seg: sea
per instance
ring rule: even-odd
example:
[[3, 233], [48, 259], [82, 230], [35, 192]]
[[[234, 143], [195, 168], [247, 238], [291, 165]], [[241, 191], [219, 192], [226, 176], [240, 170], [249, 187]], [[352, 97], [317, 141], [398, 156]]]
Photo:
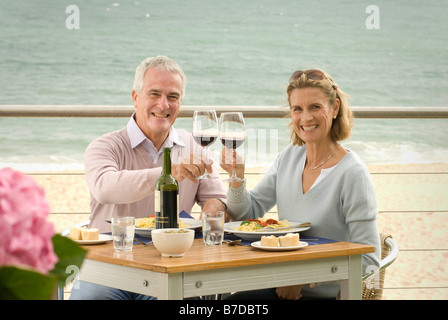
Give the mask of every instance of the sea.
[[[448, 0], [442, 0], [339, 0], [306, 1], [302, 0], [183, 0], [146, 1], [106, 0], [0, 0], [0, 105], [132, 105], [131, 94], [135, 67], [148, 56], [167, 55], [179, 63], [187, 76], [187, 89], [182, 104], [188, 106], [287, 106], [285, 88], [290, 74], [297, 69], [320, 68], [329, 73], [344, 92], [349, 93], [351, 106], [418, 107], [448, 106]], [[25, 171], [83, 170], [83, 151], [91, 141], [102, 134], [123, 128], [128, 122], [127, 118], [5, 118], [0, 118], [0, 168], [8, 166]], [[448, 119], [356, 119], [351, 138], [341, 144], [355, 152], [367, 163], [417, 163], [446, 162], [448, 158]], [[279, 152], [289, 144], [288, 118], [280, 119], [245, 119], [248, 139], [240, 149], [249, 166], [269, 166]], [[191, 130], [192, 118], [178, 118], [175, 128]], [[211, 147], [214, 160], [222, 147], [219, 141]]]

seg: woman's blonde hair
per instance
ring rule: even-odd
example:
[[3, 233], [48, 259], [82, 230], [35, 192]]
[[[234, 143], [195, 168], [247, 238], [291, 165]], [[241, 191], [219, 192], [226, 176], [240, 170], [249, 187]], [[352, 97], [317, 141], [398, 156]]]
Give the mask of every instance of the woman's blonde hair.
[[[342, 91], [334, 81], [328, 74], [321, 70], [313, 69], [315, 70], [299, 71], [294, 72], [290, 79], [290, 82], [287, 88], [288, 103], [291, 108], [290, 98], [292, 91], [296, 89], [311, 88], [319, 88], [328, 98], [330, 105], [334, 106], [337, 98], [340, 102], [339, 111], [336, 117], [333, 121], [332, 127], [329, 134], [334, 141], [341, 141], [349, 138], [351, 134], [351, 130], [353, 126], [353, 114], [348, 102], [348, 95]], [[291, 133], [291, 142], [295, 145], [303, 146], [304, 142], [296, 133], [294, 129], [292, 128]], [[319, 75], [319, 71], [322, 75], [322, 79], [318, 76], [312, 76], [314, 73]], [[292, 122], [287, 126], [292, 127]]]

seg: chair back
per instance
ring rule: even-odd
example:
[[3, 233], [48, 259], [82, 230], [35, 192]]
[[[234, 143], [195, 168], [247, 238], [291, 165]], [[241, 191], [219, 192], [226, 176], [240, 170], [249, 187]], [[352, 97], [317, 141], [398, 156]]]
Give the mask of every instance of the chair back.
[[[362, 300], [381, 300], [382, 298], [386, 267], [379, 272], [379, 276], [374, 276], [369, 278], [362, 283]], [[390, 254], [391, 249], [386, 243], [386, 238], [393, 237], [389, 234], [384, 234], [380, 233], [381, 249], [381, 258], [382, 260]]]

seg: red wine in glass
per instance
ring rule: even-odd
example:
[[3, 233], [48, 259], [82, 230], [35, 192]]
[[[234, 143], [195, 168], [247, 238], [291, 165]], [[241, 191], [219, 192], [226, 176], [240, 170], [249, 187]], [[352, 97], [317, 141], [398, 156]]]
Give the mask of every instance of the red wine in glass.
[[[241, 112], [228, 112], [224, 113], [221, 113], [219, 124], [219, 134], [222, 144], [227, 148], [233, 150], [234, 154], [236, 149], [242, 145], [245, 140], [245, 125], [243, 116]], [[244, 181], [236, 176], [235, 167], [233, 167], [232, 172], [232, 176], [227, 179], [222, 181], [231, 182]]]
[[[198, 110], [194, 111], [193, 120], [193, 125], [192, 134], [195, 142], [203, 147], [205, 156], [208, 160], [209, 156], [209, 151], [208, 147], [213, 144], [216, 140], [218, 136], [218, 129], [217, 118], [215, 110]], [[206, 179], [217, 178], [216, 176], [212, 176], [206, 171], [202, 176], [196, 178], [198, 179]]]
[[241, 146], [244, 142], [245, 140], [244, 136], [243, 138], [239, 137], [221, 137], [221, 141], [222, 143], [226, 148], [234, 150]]
[[207, 147], [214, 143], [217, 138], [217, 135], [208, 135], [196, 134], [198, 135], [193, 135], [193, 137], [196, 143], [197, 143], [203, 147]]

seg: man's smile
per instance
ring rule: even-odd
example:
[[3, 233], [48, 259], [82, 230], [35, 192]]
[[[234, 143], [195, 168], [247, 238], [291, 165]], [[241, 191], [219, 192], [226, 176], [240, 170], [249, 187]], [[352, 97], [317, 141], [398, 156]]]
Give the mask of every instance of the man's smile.
[[163, 114], [155, 113], [151, 113], [152, 115], [158, 118], [166, 118], [170, 115], [168, 114]]

